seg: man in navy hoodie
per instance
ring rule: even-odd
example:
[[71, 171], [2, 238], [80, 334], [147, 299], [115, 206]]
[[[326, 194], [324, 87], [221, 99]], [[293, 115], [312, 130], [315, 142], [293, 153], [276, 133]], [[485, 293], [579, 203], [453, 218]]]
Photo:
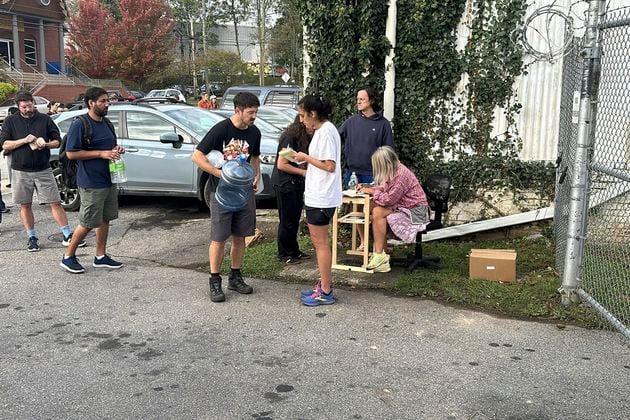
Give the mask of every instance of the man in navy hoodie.
[[[344, 186], [348, 185], [352, 172], [356, 173], [358, 184], [369, 184], [373, 182], [371, 156], [377, 148], [387, 145], [394, 148], [393, 134], [390, 123], [383, 115], [383, 111], [378, 103], [375, 90], [370, 87], [362, 87], [357, 90], [357, 105], [358, 113], [347, 119], [340, 128], [339, 132], [344, 146]], [[363, 250], [363, 229], [357, 229], [361, 240], [359, 250]]]
[[356, 173], [359, 183], [370, 184], [373, 180], [371, 157], [377, 148], [387, 145], [394, 148], [393, 136], [390, 122], [383, 115], [382, 109], [378, 104], [375, 90], [370, 87], [364, 87], [357, 90], [357, 105], [358, 113], [347, 119], [339, 129], [341, 138], [344, 145], [344, 184], [347, 185], [352, 172]]

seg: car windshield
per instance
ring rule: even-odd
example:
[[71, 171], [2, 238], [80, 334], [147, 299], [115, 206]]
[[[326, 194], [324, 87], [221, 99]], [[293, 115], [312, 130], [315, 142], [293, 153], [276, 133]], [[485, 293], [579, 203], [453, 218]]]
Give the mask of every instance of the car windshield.
[[261, 132], [270, 133], [278, 133], [282, 131], [281, 129], [264, 119], [262, 119], [267, 117], [260, 118], [258, 115], [254, 123], [255, 126], [258, 127]]
[[162, 97], [166, 96], [166, 91], [164, 90], [154, 90], [156, 91], [152, 91], [147, 94], [147, 97]]
[[224, 119], [222, 116], [208, 112], [199, 108], [188, 107], [182, 108], [165, 111], [165, 114], [179, 122], [183, 126], [189, 129], [198, 136], [199, 139], [203, 138], [205, 135], [215, 124]]
[[15, 105], [15, 100], [13, 99], [8, 99], [0, 103], [0, 106], [11, 106]]

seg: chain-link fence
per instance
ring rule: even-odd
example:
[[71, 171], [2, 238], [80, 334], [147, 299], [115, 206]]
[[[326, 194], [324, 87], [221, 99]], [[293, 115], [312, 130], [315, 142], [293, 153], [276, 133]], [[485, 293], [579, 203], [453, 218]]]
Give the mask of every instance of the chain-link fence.
[[573, 168], [572, 164], [575, 160], [580, 92], [584, 60], [580, 56], [580, 42], [579, 38], [574, 38], [571, 48], [564, 57], [560, 114], [557, 166], [555, 203], [554, 210], [554, 233], [556, 245], [556, 269], [562, 276], [566, 251], [571, 180], [573, 179]]
[[560, 137], [558, 178], [555, 216], [557, 251], [557, 265], [563, 276], [563, 292], [566, 296], [572, 294], [589, 303], [606, 321], [630, 340], [630, 167], [628, 163], [630, 155], [630, 6], [611, 11], [603, 9], [604, 1], [590, 1], [590, 26], [580, 47], [565, 57]]

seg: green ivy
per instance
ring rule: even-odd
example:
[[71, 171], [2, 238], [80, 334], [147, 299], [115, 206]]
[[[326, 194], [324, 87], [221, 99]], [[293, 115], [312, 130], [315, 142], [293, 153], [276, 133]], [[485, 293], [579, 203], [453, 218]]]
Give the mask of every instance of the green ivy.
[[333, 121], [338, 125], [355, 111], [356, 88], [365, 85], [370, 85], [382, 91], [384, 87], [384, 62], [391, 46], [385, 35], [388, 4], [381, 0], [362, 1], [332, 0], [313, 0], [301, 2], [301, 10], [307, 30], [308, 43], [307, 50], [311, 60], [309, 93], [317, 93], [325, 96], [330, 100], [334, 110]]
[[[521, 199], [520, 190], [535, 189], [545, 200], [553, 196], [554, 170], [550, 164], [539, 162], [523, 162], [517, 159], [523, 145], [514, 124], [522, 105], [514, 102], [513, 83], [523, 71], [523, 50], [512, 41], [514, 32], [522, 27], [527, 5], [526, 0], [474, 0], [472, 13], [471, 36], [463, 51], [456, 50], [457, 27], [468, 3], [464, 0], [397, 0], [397, 36], [395, 54], [396, 77], [394, 130], [396, 147], [402, 161], [422, 177], [437, 171], [449, 173], [454, 181], [453, 201], [471, 200], [486, 191], [512, 192], [517, 202]], [[371, 85], [382, 91], [384, 87], [384, 60], [391, 47], [384, 35], [388, 6], [386, 1], [303, 1], [301, 6], [308, 37], [308, 50], [312, 63], [309, 90], [330, 97], [335, 112], [333, 120], [338, 124], [354, 112], [355, 89], [362, 85]], [[503, 107], [508, 124], [507, 131], [491, 136], [496, 107]], [[467, 74], [467, 85], [463, 94], [455, 95], [463, 74]]]

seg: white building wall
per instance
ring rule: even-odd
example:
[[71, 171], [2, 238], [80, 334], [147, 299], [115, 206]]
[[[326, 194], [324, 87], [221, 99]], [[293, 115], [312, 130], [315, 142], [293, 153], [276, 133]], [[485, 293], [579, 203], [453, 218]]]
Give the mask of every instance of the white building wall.
[[[515, 81], [516, 100], [523, 106], [515, 124], [524, 144], [520, 156], [524, 160], [537, 160], [554, 161], [557, 155], [562, 79], [563, 57], [551, 62], [537, 60], [530, 55], [525, 55], [524, 61], [527, 65], [527, 74], [520, 77]], [[587, 2], [576, 2], [572, 0], [533, 0], [529, 6], [526, 18], [543, 6], [554, 6], [573, 18], [577, 36], [582, 36], [583, 30], [578, 29], [584, 25], [585, 15], [588, 6]], [[563, 44], [565, 33], [564, 20], [555, 18], [548, 21], [540, 17], [534, 21], [534, 28], [547, 38], [552, 40], [553, 48]], [[472, 1], [469, 0], [463, 17], [458, 29], [458, 48], [463, 49], [470, 35], [469, 25], [472, 18]], [[498, 107], [495, 113], [494, 134], [505, 132], [507, 123], [503, 110]], [[531, 45], [537, 50], [545, 52], [548, 48], [543, 38], [531, 36]], [[608, 0], [607, 5], [609, 10], [630, 6], [630, 0]], [[462, 84], [457, 91], [461, 92]], [[462, 83], [466, 82], [465, 76]]]

